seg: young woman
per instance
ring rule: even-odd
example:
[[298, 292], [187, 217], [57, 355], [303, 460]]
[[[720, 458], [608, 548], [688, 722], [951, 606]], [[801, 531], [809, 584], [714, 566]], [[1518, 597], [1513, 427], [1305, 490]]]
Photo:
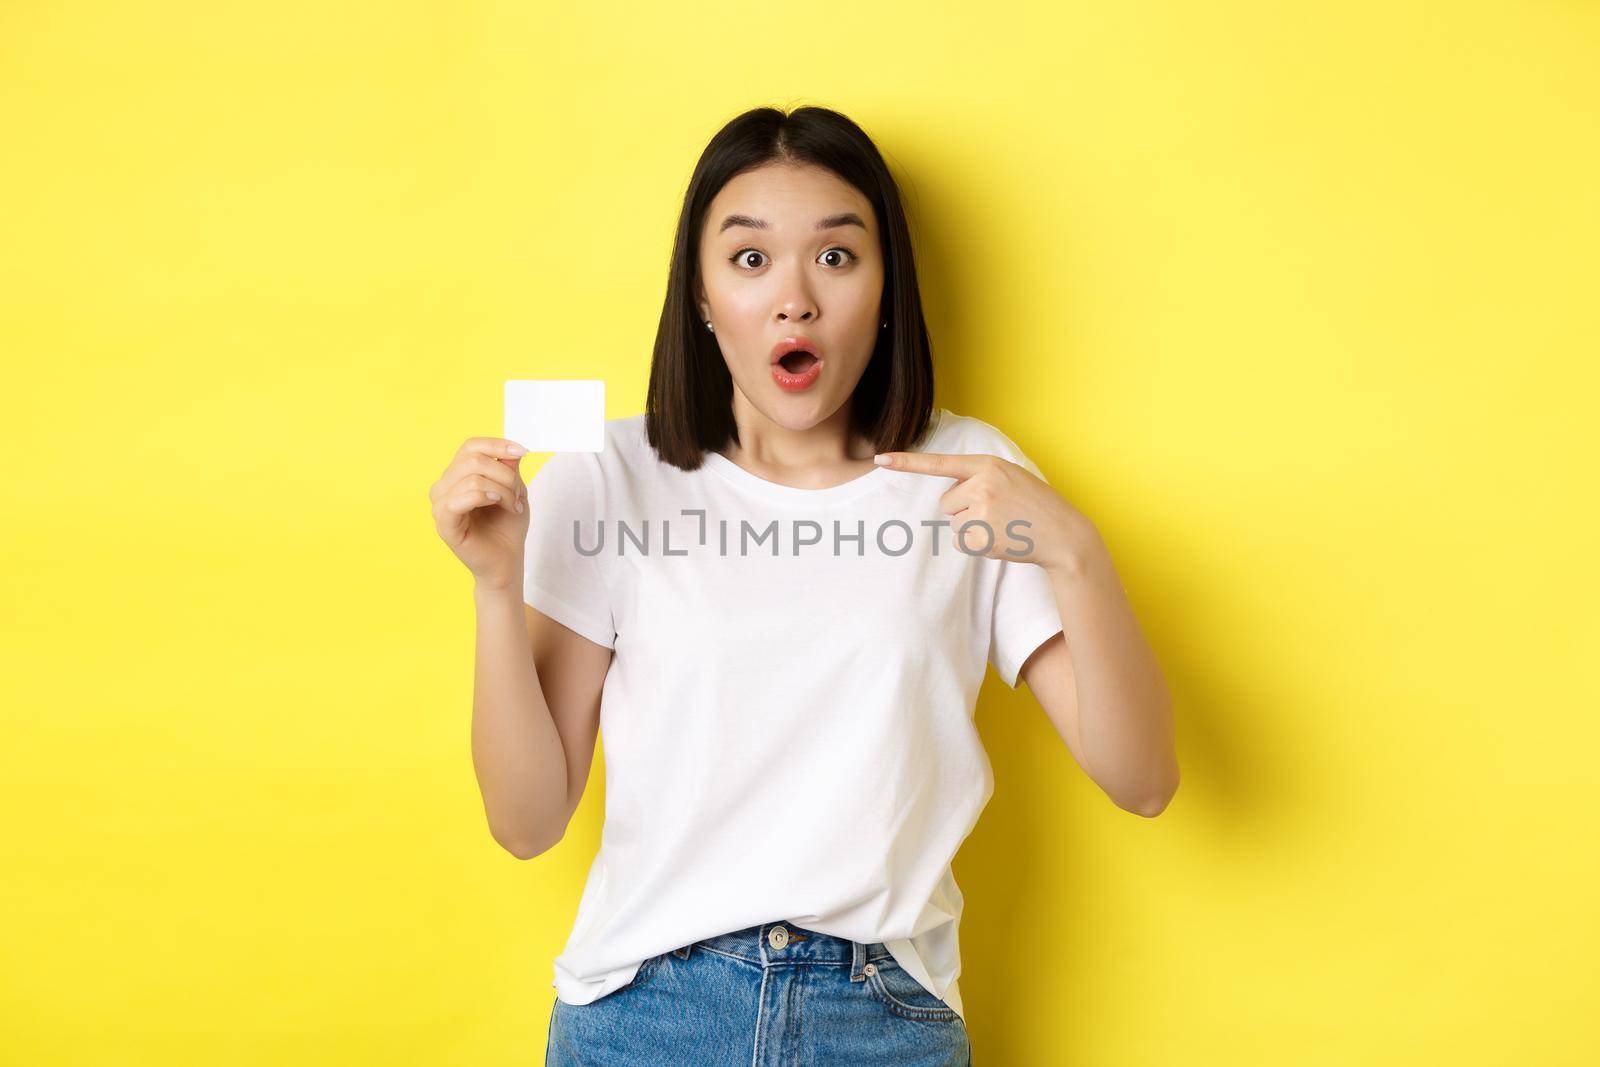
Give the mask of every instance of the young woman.
[[701, 156], [682, 206], [643, 415], [607, 420], [604, 452], [554, 454], [523, 488], [519, 450], [501, 438], [469, 438], [431, 491], [438, 531], [474, 574], [478, 630], [472, 753], [492, 835], [515, 856], [531, 858], [558, 843], [583, 793], [599, 728], [605, 733], [606, 803], [603, 834], [565, 951], [556, 959], [547, 1064], [969, 1063], [957, 931], [963, 900], [950, 864], [992, 793], [991, 768], [971, 716], [987, 662], [1011, 688], [1025, 680], [1077, 760], [1124, 809], [1156, 815], [1179, 780], [1165, 686], [1093, 525], [1055, 492], [1015, 443], [988, 423], [934, 406], [931, 358], [905, 216], [894, 181], [870, 138], [842, 114], [810, 108], [748, 111], [720, 130]]

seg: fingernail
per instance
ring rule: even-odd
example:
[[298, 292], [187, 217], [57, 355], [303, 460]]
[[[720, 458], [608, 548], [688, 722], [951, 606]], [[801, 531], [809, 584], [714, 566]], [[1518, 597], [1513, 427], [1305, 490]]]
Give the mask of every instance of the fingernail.
[[520, 456], [526, 453], [527, 450], [521, 445], [513, 443], [509, 446], [508, 451], [512, 456]]
[[875, 454], [873, 458], [874, 464], [882, 466], [889, 465], [892, 461], [892, 457], [886, 454]]

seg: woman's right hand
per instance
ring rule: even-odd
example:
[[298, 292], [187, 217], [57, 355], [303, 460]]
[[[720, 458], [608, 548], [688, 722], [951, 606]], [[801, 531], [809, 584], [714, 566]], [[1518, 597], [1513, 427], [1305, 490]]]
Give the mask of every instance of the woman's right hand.
[[529, 519], [526, 489], [517, 466], [526, 450], [504, 438], [476, 437], [466, 439], [439, 479], [428, 489], [438, 535], [473, 574], [478, 587], [507, 588], [520, 583]]

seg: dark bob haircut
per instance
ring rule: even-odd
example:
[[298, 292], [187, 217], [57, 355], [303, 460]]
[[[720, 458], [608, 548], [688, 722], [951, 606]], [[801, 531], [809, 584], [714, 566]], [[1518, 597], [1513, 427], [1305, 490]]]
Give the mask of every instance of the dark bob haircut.
[[667, 289], [653, 354], [645, 410], [647, 438], [660, 459], [684, 470], [698, 469], [707, 453], [739, 440], [732, 407], [733, 383], [715, 338], [701, 323], [696, 302], [699, 239], [710, 203], [726, 183], [739, 174], [770, 163], [813, 165], [829, 170], [861, 192], [873, 206], [885, 258], [881, 318], [888, 322], [850, 399], [850, 429], [874, 442], [876, 452], [905, 451], [923, 435], [933, 414], [934, 384], [932, 357], [916, 275], [910, 233], [897, 186], [877, 148], [862, 129], [841, 113], [821, 107], [801, 107], [789, 113], [768, 107], [747, 111], [726, 124], [707, 144], [689, 182], [674, 238]]

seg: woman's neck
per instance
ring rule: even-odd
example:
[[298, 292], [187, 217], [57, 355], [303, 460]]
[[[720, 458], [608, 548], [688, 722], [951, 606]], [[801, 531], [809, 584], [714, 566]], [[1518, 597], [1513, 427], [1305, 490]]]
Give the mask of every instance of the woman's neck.
[[776, 423], [738, 397], [733, 408], [740, 442], [728, 444], [721, 454], [739, 466], [769, 480], [804, 488], [824, 488], [843, 483], [872, 468], [873, 445], [870, 440], [850, 432], [848, 403], [816, 425], [802, 429], [793, 429]]

